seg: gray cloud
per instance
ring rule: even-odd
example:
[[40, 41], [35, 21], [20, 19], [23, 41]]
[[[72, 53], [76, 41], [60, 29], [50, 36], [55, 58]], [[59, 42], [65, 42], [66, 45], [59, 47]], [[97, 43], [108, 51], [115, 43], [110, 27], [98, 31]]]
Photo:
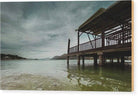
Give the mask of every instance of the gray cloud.
[[[8, 3], [1, 3], [1, 47], [2, 53], [6, 53], [15, 54], [27, 57], [34, 58], [38, 58], [51, 57], [55, 55], [60, 55], [66, 52], [67, 48], [67, 42], [68, 38], [71, 38], [71, 45], [75, 45], [76, 43], [77, 35], [75, 31], [75, 29], [79, 27], [82, 23], [101, 7], [107, 8], [109, 6], [113, 3], [115, 2], [111, 1], [93, 1], [89, 2], [84, 1], [86, 2], [28, 2], [24, 3], [22, 2], [18, 3], [14, 2]], [[83, 42], [86, 41], [86, 37], [85, 39], [83, 35], [83, 38], [81, 38]]]

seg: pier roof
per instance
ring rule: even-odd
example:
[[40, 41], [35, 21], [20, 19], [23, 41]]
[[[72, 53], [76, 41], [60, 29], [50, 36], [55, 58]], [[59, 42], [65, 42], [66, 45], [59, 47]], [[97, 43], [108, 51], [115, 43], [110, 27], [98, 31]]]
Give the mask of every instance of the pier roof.
[[96, 35], [103, 32], [104, 31], [108, 30], [121, 24], [130, 20], [131, 18], [131, 1], [119, 1], [117, 2], [106, 9], [102, 8], [101, 8], [93, 15], [81, 25], [80, 26], [78, 29], [78, 31], [83, 32], [89, 31], [94, 32], [92, 33]]

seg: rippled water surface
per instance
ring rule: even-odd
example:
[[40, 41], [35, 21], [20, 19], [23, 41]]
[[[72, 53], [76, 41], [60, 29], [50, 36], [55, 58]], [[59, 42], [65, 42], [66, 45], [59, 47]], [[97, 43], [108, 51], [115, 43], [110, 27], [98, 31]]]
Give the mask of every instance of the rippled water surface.
[[1, 81], [0, 79], [1, 85], [1, 89], [16, 90], [72, 90], [91, 91], [131, 91], [131, 70], [129, 69], [123, 69], [119, 67], [106, 66], [104, 67], [96, 67], [92, 66], [94, 62], [86, 60], [84, 69], [82, 66], [78, 67], [76, 63], [78, 61], [74, 60], [70, 60], [70, 65], [69, 70], [66, 65], [66, 60], [8, 60], [6, 61], [2, 61], [1, 64]]

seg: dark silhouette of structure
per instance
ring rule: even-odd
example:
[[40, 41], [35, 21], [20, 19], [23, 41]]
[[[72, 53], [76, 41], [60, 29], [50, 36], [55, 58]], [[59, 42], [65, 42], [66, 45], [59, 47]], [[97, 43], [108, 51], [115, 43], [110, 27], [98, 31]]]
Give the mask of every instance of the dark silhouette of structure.
[[[90, 56], [93, 57], [94, 63], [96, 66], [97, 64], [97, 59], [99, 59], [99, 65], [102, 66], [105, 62], [106, 64], [106, 58], [110, 59], [110, 60], [113, 64], [113, 58], [117, 58], [117, 62], [121, 64], [124, 64], [124, 56], [131, 56], [131, 33], [131, 22], [132, 24], [131, 17], [131, 1], [119, 1], [112, 5], [108, 8], [107, 9], [101, 8], [93, 15], [81, 25], [80, 26], [76, 31], [77, 31], [78, 35], [77, 34], [78, 45], [71, 47], [70, 46], [70, 38], [68, 41], [67, 61], [67, 66], [69, 66], [69, 57], [72, 56], [77, 56], [78, 60], [78, 65], [80, 65], [80, 58], [82, 58], [82, 62], [84, 66], [84, 61], [86, 56]], [[89, 41], [85, 43], [80, 44], [80, 36], [83, 34], [87, 34]], [[91, 40], [90, 35], [93, 37], [93, 40]]]

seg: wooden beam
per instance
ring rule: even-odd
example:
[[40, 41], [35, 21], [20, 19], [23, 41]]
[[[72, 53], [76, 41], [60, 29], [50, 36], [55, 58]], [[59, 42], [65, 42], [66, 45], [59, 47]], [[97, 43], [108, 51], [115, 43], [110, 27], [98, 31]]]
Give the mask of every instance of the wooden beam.
[[68, 48], [67, 52], [69, 55], [70, 47], [70, 39], [68, 39]]
[[79, 30], [78, 32], [78, 39], [77, 37], [78, 42], [78, 46], [77, 50], [79, 53]]
[[79, 67], [80, 65], [80, 56], [78, 54], [77, 58], [78, 62], [77, 61]]
[[85, 59], [83, 55], [82, 58], [82, 66], [84, 69], [85, 63], [84, 64], [85, 60], [84, 62]]
[[96, 34], [95, 36], [95, 49], [96, 47]]
[[80, 35], [79, 33], [79, 38], [83, 33], [82, 31]]
[[92, 36], [92, 34], [93, 33], [89, 32], [84, 31], [84, 32], [81, 33], [91, 34]]
[[124, 56], [121, 56], [121, 63], [123, 66], [124, 62]]
[[[87, 32], [85, 31], [81, 33], [91, 34], [89, 35], [95, 35], [93, 33]], [[102, 36], [97, 34], [97, 35], [95, 36], [100, 37]]]
[[[93, 36], [93, 33], [92, 36], [95, 39], [96, 37], [95, 35]], [[95, 36], [95, 37], [94, 36]]]
[[122, 23], [122, 42], [124, 45], [124, 33], [125, 29], [124, 31], [124, 25]]
[[95, 41], [95, 46], [94, 44], [95, 47], [93, 48], [96, 48], [96, 35], [93, 36], [94, 35], [92, 35], [94, 39]]
[[105, 45], [105, 36], [103, 35], [105, 35], [103, 30], [102, 35], [102, 47], [106, 46]]
[[117, 57], [117, 63], [119, 63], [119, 57]]
[[87, 34], [88, 37], [91, 45], [93, 49], [93, 46], [91, 40], [89, 36], [89, 34]]
[[111, 57], [111, 62], [113, 65], [113, 57]]
[[[68, 39], [68, 47], [67, 54], [71, 53], [70, 52], [70, 39]], [[67, 56], [67, 68], [69, 68], [69, 56]]]
[[97, 63], [97, 55], [95, 55], [94, 58], [94, 64], [96, 67]]

